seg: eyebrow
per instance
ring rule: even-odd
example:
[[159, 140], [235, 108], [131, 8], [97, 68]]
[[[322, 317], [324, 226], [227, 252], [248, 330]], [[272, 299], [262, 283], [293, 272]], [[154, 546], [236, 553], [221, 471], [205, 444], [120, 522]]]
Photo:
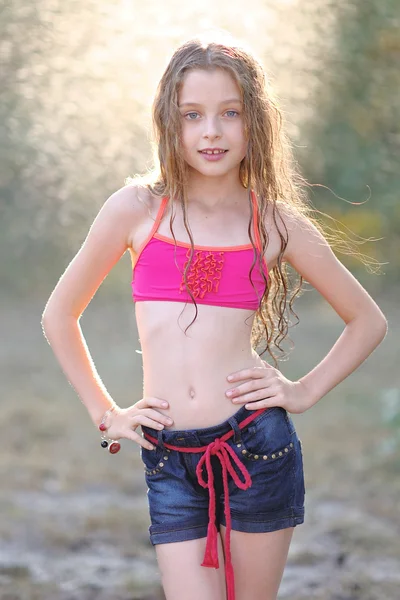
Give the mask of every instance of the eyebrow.
[[[222, 105], [225, 104], [231, 104], [233, 103], [242, 104], [242, 102], [240, 99], [236, 98], [233, 98], [222, 101], [220, 104]], [[193, 106], [202, 106], [202, 104], [194, 102], [186, 102], [181, 104], [180, 103], [179, 107], [188, 106], [186, 105]]]

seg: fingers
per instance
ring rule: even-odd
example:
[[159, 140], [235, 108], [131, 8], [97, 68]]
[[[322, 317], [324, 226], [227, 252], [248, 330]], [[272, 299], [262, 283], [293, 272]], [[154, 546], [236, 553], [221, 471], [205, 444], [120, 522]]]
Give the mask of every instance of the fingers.
[[[143, 408], [138, 411], [137, 406], [136, 404], [130, 417], [135, 421], [136, 424], [144, 424], [150, 427], [155, 427], [158, 422], [166, 426], [170, 426], [173, 422], [172, 418], [154, 409], [148, 408]], [[144, 416], [148, 420], [146, 421], [141, 420]], [[153, 421], [148, 422], [149, 418]]]
[[163, 427], [167, 427], [173, 425], [173, 419], [168, 415], [161, 413], [159, 409], [169, 407], [169, 403], [163, 399], [152, 397], [145, 397], [129, 408], [129, 416], [131, 420], [131, 425], [135, 428], [139, 425], [144, 425], [156, 429], [163, 429]]
[[[266, 366], [259, 367], [253, 367], [248, 369], [244, 369], [237, 372], [230, 374], [226, 379], [230, 382], [246, 379], [259, 379], [265, 377], [266, 371]], [[268, 366], [273, 369], [270, 365]]]
[[245, 408], [249, 410], [258, 410], [262, 408], [270, 408], [275, 407], [282, 406], [282, 401], [279, 395], [274, 394], [269, 397], [262, 397], [262, 399], [253, 401], [246, 401]]
[[125, 438], [129, 439], [148, 449], [153, 449], [153, 445], [135, 431], [139, 425], [161, 430], [166, 426], [172, 426], [173, 420], [169, 416], [159, 412], [161, 408], [168, 408], [169, 404], [168, 402], [159, 398], [151, 397], [145, 397], [130, 407], [125, 409], [121, 409], [115, 414], [108, 430], [110, 438], [114, 439]]
[[138, 414], [134, 415], [133, 420], [135, 425], [144, 425], [152, 428], [161, 429], [165, 426], [170, 426], [174, 421], [169, 417], [157, 412], [150, 409], [144, 409]]
[[171, 425], [173, 422], [172, 418], [159, 412], [152, 409], [145, 409], [140, 412], [143, 414], [147, 417], [151, 419], [153, 419], [154, 422], [158, 422], [167, 426]]
[[124, 434], [124, 438], [128, 439], [137, 443], [144, 448], [146, 448], [150, 450], [154, 450], [154, 445], [143, 437], [134, 431], [132, 430], [127, 430]]
[[[259, 380], [252, 380], [250, 381], [239, 385], [226, 391], [226, 396], [229, 398], [241, 397], [245, 394], [248, 394], [254, 392], [262, 392], [263, 396], [260, 397], [265, 397], [270, 395], [271, 389], [275, 381], [264, 382], [261, 384]], [[262, 385], [262, 387], [259, 386]]]
[[[130, 415], [136, 425], [143, 424], [153, 428], [157, 428], [157, 423], [160, 423], [165, 426], [171, 426], [173, 422], [173, 419], [167, 415], [165, 415], [157, 410], [155, 409], [165, 409], [169, 407], [169, 403], [165, 400], [153, 397], [145, 397], [130, 408]], [[141, 420], [143, 415], [154, 420], [151, 422]]]
[[143, 408], [152, 407], [152, 406], [156, 408], [164, 408], [164, 409], [169, 407], [169, 403], [165, 400], [159, 398], [146, 396], [135, 404], [135, 406], [141, 409]]
[[239, 395], [231, 400], [235, 404], [239, 403], [252, 402], [271, 399], [275, 397], [275, 393], [271, 390], [262, 389], [240, 395]]

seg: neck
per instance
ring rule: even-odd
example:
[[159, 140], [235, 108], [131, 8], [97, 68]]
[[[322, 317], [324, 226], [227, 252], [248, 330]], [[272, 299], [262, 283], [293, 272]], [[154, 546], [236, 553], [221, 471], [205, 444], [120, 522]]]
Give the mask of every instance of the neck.
[[248, 198], [249, 190], [243, 187], [238, 177], [233, 177], [231, 173], [221, 177], [207, 177], [197, 172], [192, 172], [190, 175], [187, 193], [188, 195], [189, 203], [203, 206], [205, 208], [214, 208], [228, 206], [243, 202]]

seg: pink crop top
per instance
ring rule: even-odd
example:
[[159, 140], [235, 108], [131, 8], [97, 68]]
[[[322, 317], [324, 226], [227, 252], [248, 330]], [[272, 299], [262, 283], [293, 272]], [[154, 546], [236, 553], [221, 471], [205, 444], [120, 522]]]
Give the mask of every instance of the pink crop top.
[[[264, 291], [265, 284], [260, 271], [258, 260], [254, 266], [251, 276], [255, 289], [250, 282], [249, 275], [254, 255], [252, 243], [244, 245], [224, 247], [201, 246], [195, 245], [191, 265], [187, 273], [187, 283], [197, 304], [203, 304], [252, 310], [257, 310]], [[149, 235], [139, 250], [133, 267], [132, 296], [134, 301], [171, 301], [192, 303], [192, 299], [186, 289], [183, 277], [184, 270], [190, 256], [191, 247], [189, 243], [177, 241], [175, 246], [174, 239], [160, 235], [157, 231], [169, 197], [163, 197], [155, 222]], [[259, 254], [261, 245], [257, 227], [258, 215], [256, 195], [252, 190], [251, 195], [254, 213], [254, 239]], [[268, 277], [268, 268], [264, 256], [262, 263], [265, 276]]]

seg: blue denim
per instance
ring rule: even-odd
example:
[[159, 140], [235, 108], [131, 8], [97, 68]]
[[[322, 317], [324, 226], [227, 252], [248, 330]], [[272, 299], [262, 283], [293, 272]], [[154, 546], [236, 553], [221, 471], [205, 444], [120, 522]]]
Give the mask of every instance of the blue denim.
[[[151, 544], [190, 540], [207, 536], [209, 492], [197, 482], [196, 467], [203, 453], [186, 453], [168, 449], [164, 446], [164, 442], [180, 447], [202, 447], [231, 430], [235, 433], [227, 442], [247, 469], [252, 479], [252, 486], [245, 490], [239, 488], [228, 474], [229, 497], [233, 530], [245, 532], [269, 532], [295, 526], [304, 522], [304, 504], [305, 490], [301, 444], [290, 416], [284, 408], [275, 407], [266, 410], [241, 430], [237, 425], [253, 412], [242, 406], [232, 417], [218, 425], [206, 428], [183, 430], [158, 430], [142, 425], [143, 431], [158, 439], [158, 445], [154, 451], [141, 447], [141, 458], [144, 464], [151, 524], [149, 528]], [[211, 459], [215, 480], [217, 508], [217, 530], [220, 524], [226, 526], [224, 511], [224, 499], [221, 462], [212, 454]], [[204, 468], [203, 477], [207, 478]]]

